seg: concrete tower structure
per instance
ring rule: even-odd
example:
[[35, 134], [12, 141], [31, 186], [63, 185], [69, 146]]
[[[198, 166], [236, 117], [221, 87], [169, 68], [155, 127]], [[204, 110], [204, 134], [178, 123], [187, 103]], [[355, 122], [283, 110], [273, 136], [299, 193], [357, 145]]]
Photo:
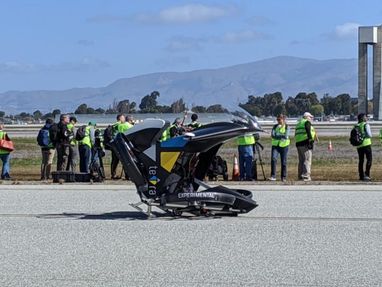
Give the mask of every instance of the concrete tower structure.
[[382, 120], [382, 96], [381, 92], [382, 74], [382, 26], [373, 26], [369, 27], [359, 27], [358, 36], [359, 42], [358, 75], [358, 113], [368, 113], [368, 102], [368, 45], [372, 45], [373, 49], [373, 100], [373, 114], [374, 120]]

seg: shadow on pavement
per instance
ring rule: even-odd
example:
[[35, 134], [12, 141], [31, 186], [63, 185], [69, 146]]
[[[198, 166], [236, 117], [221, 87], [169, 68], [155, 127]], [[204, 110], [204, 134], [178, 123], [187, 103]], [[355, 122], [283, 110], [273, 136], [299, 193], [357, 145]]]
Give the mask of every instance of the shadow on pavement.
[[151, 217], [148, 217], [146, 213], [135, 211], [118, 211], [114, 212], [104, 213], [99, 214], [79, 213], [71, 213], [49, 214], [41, 214], [36, 216], [37, 218], [42, 219], [66, 219], [89, 220], [122, 220], [126, 221], [139, 220], [166, 220], [170, 221], [175, 220], [197, 220], [216, 219], [221, 217], [207, 217], [185, 216], [173, 216], [167, 213], [153, 212]]

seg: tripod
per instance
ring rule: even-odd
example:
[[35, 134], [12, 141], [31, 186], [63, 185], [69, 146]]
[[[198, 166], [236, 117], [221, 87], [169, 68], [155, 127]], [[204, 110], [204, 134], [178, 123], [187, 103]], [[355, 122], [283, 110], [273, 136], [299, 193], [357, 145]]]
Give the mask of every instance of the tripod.
[[[263, 177], [265, 182], [266, 179], [266, 177], [265, 175], [263, 162], [261, 152], [264, 148], [262, 144], [259, 142], [257, 140], [253, 146], [254, 153], [257, 154], [262, 171]], [[257, 174], [256, 159], [255, 162], [256, 178], [257, 180]]]

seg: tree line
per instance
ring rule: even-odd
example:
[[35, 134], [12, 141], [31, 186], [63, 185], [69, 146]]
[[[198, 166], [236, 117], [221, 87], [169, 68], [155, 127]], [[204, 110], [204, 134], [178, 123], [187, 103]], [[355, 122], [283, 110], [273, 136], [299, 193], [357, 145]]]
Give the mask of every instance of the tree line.
[[[311, 112], [314, 116], [331, 115], [356, 115], [358, 108], [358, 102], [357, 98], [351, 98], [349, 94], [341, 94], [333, 97], [326, 94], [319, 100], [316, 93], [310, 93], [300, 92], [294, 97], [288, 97], [285, 101], [281, 92], [275, 92], [266, 94], [262, 96], [249, 95], [247, 101], [239, 105], [252, 114], [258, 116], [276, 116], [281, 113], [291, 117], [296, 117], [300, 116], [306, 111]], [[123, 113], [127, 114], [140, 113], [179, 113], [184, 112], [187, 108], [186, 104], [182, 98], [176, 100], [170, 105], [161, 105], [157, 102], [160, 95], [159, 91], [154, 91], [142, 98], [139, 105], [135, 102], [127, 99], [119, 101], [115, 100], [105, 109], [100, 107], [96, 108], [91, 107], [84, 103], [80, 104], [72, 113], [77, 114], [112, 114]], [[6, 117], [12, 120], [26, 120], [31, 121], [52, 118], [62, 113], [60, 109], [55, 109], [51, 112], [44, 114], [39, 110], [34, 111], [32, 114], [24, 112], [16, 115]], [[201, 105], [194, 106], [190, 109], [196, 113], [223, 113], [228, 111], [220, 103], [206, 107]], [[372, 111], [372, 101], [369, 101], [368, 111]], [[0, 110], [0, 118], [5, 118], [5, 112]]]
[[[310, 93], [300, 92], [294, 97], [288, 97], [285, 102], [281, 92], [276, 92], [274, 93], [266, 94], [263, 96], [257, 96], [249, 95], [246, 103], [241, 103], [240, 106], [252, 114], [258, 116], [276, 116], [279, 114], [284, 114], [290, 117], [296, 117], [301, 116], [304, 112], [308, 111], [315, 116], [332, 115], [356, 115], [358, 108], [358, 98], [351, 98], [349, 94], [341, 94], [333, 97], [326, 94], [319, 100], [316, 93]], [[369, 106], [369, 110], [372, 111], [372, 104], [370, 101]]]

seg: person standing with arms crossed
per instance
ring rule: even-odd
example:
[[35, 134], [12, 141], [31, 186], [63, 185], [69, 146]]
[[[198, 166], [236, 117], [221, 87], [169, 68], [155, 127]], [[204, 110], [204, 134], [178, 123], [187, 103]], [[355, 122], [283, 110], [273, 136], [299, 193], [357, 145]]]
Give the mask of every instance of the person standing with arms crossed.
[[311, 123], [313, 119], [313, 115], [308, 112], [305, 112], [302, 119], [298, 121], [295, 131], [295, 138], [298, 155], [299, 162], [298, 167], [298, 180], [311, 181], [311, 175], [312, 153], [315, 140], [318, 141], [317, 135], [314, 128]]

